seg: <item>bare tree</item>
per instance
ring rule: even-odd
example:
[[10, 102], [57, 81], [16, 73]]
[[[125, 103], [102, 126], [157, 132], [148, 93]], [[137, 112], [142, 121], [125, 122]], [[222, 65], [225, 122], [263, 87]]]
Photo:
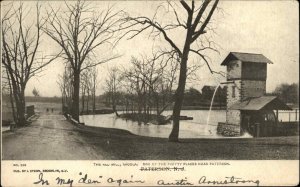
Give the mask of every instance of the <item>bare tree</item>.
[[80, 82], [81, 80], [81, 104], [82, 102], [81, 107], [81, 111], [83, 114], [85, 107], [85, 97], [87, 88], [85, 87], [87, 87], [86, 82], [86, 76], [84, 72], [83, 72], [81, 76], [82, 76]]
[[72, 104], [73, 86], [72, 88], [73, 82], [73, 78], [72, 80], [73, 75], [72, 68], [67, 64], [64, 70], [63, 75], [59, 75], [58, 78], [57, 84], [58, 84], [61, 91], [62, 97], [62, 109], [63, 113], [68, 113]]
[[91, 73], [92, 91], [92, 102], [93, 106], [92, 107], [93, 113], [95, 113], [96, 107], [96, 92], [98, 81], [98, 71], [96, 67], [94, 67], [96, 66], [92, 67]]
[[[9, 76], [8, 70], [4, 68], [3, 70], [2, 68], [2, 78], [1, 76], [2, 82], [1, 92], [2, 94], [2, 99], [6, 98], [5, 97], [9, 99], [10, 101], [11, 107], [13, 118], [14, 122], [15, 121], [17, 120], [16, 116], [15, 105], [13, 94], [12, 86], [10, 77]], [[10, 97], [7, 97], [8, 96]]]
[[86, 113], [89, 114], [89, 108], [90, 98], [91, 88], [91, 84], [90, 79], [86, 78], [88, 77], [87, 75], [85, 79], [86, 91], [87, 95], [86, 102]]
[[134, 96], [135, 97], [131, 98], [137, 100], [134, 102], [137, 106], [138, 118], [142, 117], [140, 116], [144, 107], [144, 112], [145, 110], [146, 104], [147, 88], [146, 79], [145, 75], [147, 74], [148, 68], [146, 68], [146, 66], [147, 62], [143, 59], [144, 60], [139, 60], [138, 58], [132, 57], [131, 62], [133, 66], [132, 68], [128, 69], [123, 72], [123, 76], [126, 81], [126, 86], [125, 86], [128, 92], [132, 92], [130, 94]]
[[36, 19], [31, 20], [29, 16], [30, 10], [26, 10], [24, 3], [10, 3], [4, 10], [4, 14], [1, 21], [2, 25], [2, 63], [7, 71], [9, 80], [12, 90], [14, 101], [16, 105], [16, 124], [20, 126], [25, 124], [26, 121], [25, 116], [25, 95], [24, 95], [26, 86], [29, 80], [38, 73], [42, 71], [43, 68], [59, 56], [59, 53], [51, 58], [45, 57], [37, 51], [41, 42], [41, 35], [42, 37], [41, 29], [44, 23], [40, 18], [40, 13], [41, 7], [38, 3], [36, 6]]
[[107, 78], [105, 82], [106, 82], [106, 92], [112, 104], [112, 110], [118, 115], [116, 108], [116, 96], [118, 91], [117, 88], [120, 87], [120, 70], [118, 68], [114, 67], [113, 67], [108, 70], [108, 74]]
[[114, 12], [112, 8], [109, 8], [99, 13], [96, 12], [100, 11], [89, 7], [87, 2], [79, 0], [75, 2], [65, 2], [65, 10], [55, 10], [51, 7], [47, 12], [47, 16], [45, 19], [47, 24], [43, 27], [43, 31], [61, 47], [63, 51], [63, 58], [71, 65], [73, 72], [73, 94], [72, 115], [75, 120], [79, 121], [79, 102], [80, 80], [80, 74], [83, 70], [114, 59], [119, 56], [115, 56], [91, 63], [91, 59], [87, 60], [87, 58], [91, 58], [94, 54], [94, 50], [99, 47], [109, 43], [114, 38], [115, 32], [115, 28], [119, 20], [118, 19], [120, 12]]
[[123, 71], [123, 84], [127, 91], [125, 91], [131, 95], [131, 101], [137, 107], [138, 117], [143, 116], [144, 120], [153, 119], [152, 114], [152, 110], [156, 109], [157, 120], [159, 119], [162, 112], [174, 101], [172, 95], [173, 97], [172, 89], [174, 84], [176, 80], [176, 75], [178, 67], [178, 62], [172, 57], [163, 58], [166, 57], [158, 52], [157, 53], [153, 53], [151, 57], [144, 55], [139, 59], [135, 57], [132, 57], [131, 62], [132, 67]]
[[33, 91], [32, 89], [32, 93], [35, 97], [39, 97], [40, 95], [39, 91], [34, 87]]
[[154, 96], [154, 100], [156, 103], [156, 111], [158, 116], [162, 114], [167, 107], [171, 105], [174, 101], [173, 94], [174, 85], [176, 84], [177, 80], [177, 76], [179, 65], [176, 59], [172, 58], [168, 58], [165, 60], [166, 59], [161, 59], [157, 65], [156, 70], [158, 73], [157, 77], [158, 76], [159, 77], [157, 81], [152, 81], [153, 85], [150, 90], [152, 91]]
[[92, 110], [94, 114], [96, 107], [96, 90], [98, 82], [97, 83], [98, 73], [96, 66], [89, 68], [82, 71], [81, 80], [81, 99], [82, 107], [82, 111], [83, 113], [86, 105], [86, 112], [89, 113], [90, 95], [92, 98]]
[[[158, 7], [156, 12], [152, 18], [146, 17], [145, 16], [133, 17], [129, 16], [124, 19], [124, 23], [121, 27], [129, 30], [123, 35], [130, 35], [129, 39], [134, 37], [147, 30], [150, 30], [150, 35], [156, 38], [162, 36], [167, 43], [172, 47], [172, 50], [178, 54], [180, 63], [180, 68], [178, 86], [175, 95], [175, 102], [173, 110], [173, 128], [168, 141], [178, 141], [179, 131], [179, 120], [184, 94], [187, 76], [188, 64], [188, 60], [191, 52], [199, 56], [207, 65], [212, 74], [214, 73], [209, 64], [209, 60], [203, 51], [208, 50], [216, 51], [212, 41], [205, 41], [207, 31], [212, 30], [208, 25], [218, 4], [219, 0], [212, 1], [208, 0], [200, 1], [202, 2], [196, 6], [197, 2], [181, 0], [179, 4], [171, 1], [167, 3], [168, 7], [166, 8]], [[158, 11], [162, 11], [173, 14], [174, 22], [161, 23], [158, 18], [164, 19], [160, 16], [158, 16]], [[185, 33], [185, 37], [183, 40], [176, 43], [176, 40], [171, 38], [173, 32], [177, 32], [176, 31]], [[183, 43], [183, 47], [177, 43]], [[183, 10], [185, 14], [181, 14]]]
[[[93, 68], [89, 68], [84, 70], [83, 72], [82, 70], [82, 81], [81, 81], [85, 90], [84, 90], [87, 95], [84, 94], [83, 97], [83, 103], [85, 99], [85, 96], [87, 96], [86, 99], [86, 111], [87, 115], [89, 113], [90, 96], [94, 95], [93, 94], [93, 77], [92, 77], [94, 72], [93, 71], [94, 66]], [[84, 104], [83, 107], [82, 111], [84, 111]]]

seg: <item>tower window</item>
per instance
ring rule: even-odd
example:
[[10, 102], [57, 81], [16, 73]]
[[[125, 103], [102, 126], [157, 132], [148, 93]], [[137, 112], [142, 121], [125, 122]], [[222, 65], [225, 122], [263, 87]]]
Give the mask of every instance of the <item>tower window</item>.
[[232, 98], [235, 98], [236, 96], [235, 90], [237, 89], [235, 89], [236, 87], [237, 86], [232, 86]]

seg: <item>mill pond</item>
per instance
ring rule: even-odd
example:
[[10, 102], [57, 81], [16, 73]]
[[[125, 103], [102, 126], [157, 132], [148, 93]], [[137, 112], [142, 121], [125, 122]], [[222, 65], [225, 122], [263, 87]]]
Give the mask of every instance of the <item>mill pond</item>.
[[[114, 128], [127, 130], [134, 134], [144, 136], [154, 137], [167, 138], [172, 130], [172, 124], [170, 123], [165, 125], [143, 124], [143, 123], [139, 125], [136, 121], [122, 119], [115, 116], [115, 114], [106, 114], [102, 115], [83, 115], [80, 120], [85, 123], [85, 125], [102, 127], [109, 128]], [[193, 117], [193, 120], [182, 120], [180, 126], [180, 131], [179, 138], [215, 138], [219, 136], [215, 133], [217, 127], [218, 121], [224, 121], [226, 117], [226, 111], [222, 110], [217, 110], [211, 111], [211, 116], [210, 125], [206, 126], [206, 122], [209, 111], [207, 110], [182, 110], [181, 115]], [[162, 114], [167, 115], [171, 115], [172, 111], [166, 111]]]
[[[105, 114], [101, 115], [84, 115], [80, 116], [80, 121], [84, 123], [85, 125], [92, 126], [108, 128], [113, 128], [127, 130], [134, 134], [142, 136], [154, 137], [167, 138], [172, 130], [172, 125], [171, 123], [164, 125], [145, 124], [143, 123], [139, 125], [138, 122], [130, 120], [126, 120], [118, 117], [114, 114]], [[210, 110], [182, 110], [181, 114], [186, 116], [193, 117], [193, 120], [182, 120], [180, 125], [180, 129], [179, 138], [222, 138], [223, 136], [216, 134], [218, 122], [226, 121], [226, 110], [211, 110], [210, 115], [209, 123], [207, 126], [207, 118]], [[296, 118], [296, 112], [285, 113], [282, 111], [279, 116], [279, 121], [288, 121]], [[164, 111], [163, 115], [167, 116], [172, 114], [172, 111]], [[244, 135], [243, 138], [251, 138], [252, 136], [248, 135]]]

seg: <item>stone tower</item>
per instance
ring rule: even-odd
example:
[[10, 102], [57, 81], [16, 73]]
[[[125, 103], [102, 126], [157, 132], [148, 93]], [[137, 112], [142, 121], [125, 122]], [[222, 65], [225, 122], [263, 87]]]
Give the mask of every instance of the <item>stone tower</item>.
[[232, 105], [252, 98], [259, 97], [265, 95], [266, 91], [267, 65], [268, 63], [271, 64], [273, 63], [263, 55], [261, 54], [230, 52], [221, 65], [227, 66], [227, 101], [226, 120], [226, 124], [230, 126], [231, 130], [235, 132], [235, 134], [240, 134], [241, 130], [241, 125], [242, 115], [240, 110], [236, 110], [230, 109]]

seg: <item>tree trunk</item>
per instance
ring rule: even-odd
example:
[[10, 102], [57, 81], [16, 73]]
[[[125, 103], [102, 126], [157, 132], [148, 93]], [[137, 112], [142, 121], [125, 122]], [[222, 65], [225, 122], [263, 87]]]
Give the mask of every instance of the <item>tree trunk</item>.
[[159, 115], [159, 100], [158, 93], [156, 93], [156, 113], [158, 117]]
[[92, 112], [94, 115], [95, 111], [95, 103], [94, 90], [92, 90], [92, 96], [91, 94], [92, 98]]
[[13, 117], [14, 121], [18, 121], [17, 120], [15, 109], [14, 103], [13, 92], [11, 82], [10, 76], [8, 70], [6, 70], [7, 75], [8, 79], [9, 91], [10, 100], [12, 109]]
[[11, 72], [8, 73], [10, 73], [11, 83], [13, 90], [13, 94], [16, 106], [16, 118], [15, 122], [17, 126], [24, 126], [26, 122], [25, 115], [25, 95], [24, 97], [25, 84], [23, 85], [18, 85]]
[[86, 113], [89, 114], [89, 95], [90, 97], [89, 93], [90, 95], [89, 90], [88, 88], [87, 93], [87, 100], [86, 104], [87, 102], [86, 106], [87, 104]]
[[132, 100], [131, 105], [131, 112], [133, 115], [134, 111], [134, 105]]
[[184, 96], [184, 93], [187, 75], [187, 69], [188, 51], [182, 58], [179, 78], [178, 87], [175, 94], [175, 102], [173, 110], [173, 127], [171, 132], [169, 136], [169, 141], [173, 142], [177, 142], [178, 141], [179, 133], [179, 122], [181, 109]]
[[126, 99], [125, 101], [126, 105], [125, 103], [125, 109], [127, 115], [128, 112], [128, 100]]
[[112, 108], [113, 112], [116, 112], [116, 107], [115, 98], [115, 94], [113, 90], [112, 93], [112, 100], [111, 98], [112, 102]]
[[178, 87], [175, 94], [175, 101], [173, 111], [173, 127], [171, 132], [169, 136], [169, 141], [174, 142], [178, 142], [179, 132], [179, 122], [181, 109], [184, 97], [184, 94], [187, 76], [187, 65], [190, 48], [191, 43], [192, 39], [192, 30], [191, 28], [192, 16], [189, 15], [187, 23], [187, 27], [188, 27], [185, 43], [182, 55], [181, 54], [180, 73], [179, 78]]
[[93, 102], [92, 100], [93, 104], [93, 112], [94, 114], [96, 109], [95, 104], [95, 91], [93, 94]]
[[80, 84], [80, 71], [74, 71], [74, 73], [73, 77], [74, 75], [73, 89], [74, 87], [72, 102], [72, 116], [75, 120], [79, 122], [79, 100]]
[[62, 108], [61, 108], [63, 115], [65, 113], [64, 108], [64, 98], [63, 93], [61, 99], [62, 104]]
[[[17, 126], [24, 126], [26, 124], [25, 111], [26, 113], [25, 106], [25, 101], [24, 90], [21, 89], [20, 93], [15, 93], [16, 107], [17, 109], [17, 120], [16, 122]], [[17, 96], [18, 99], [16, 99]]]
[[116, 108], [116, 103], [115, 99], [116, 101], [115, 97], [115, 93], [113, 93], [112, 98], [112, 108], [113, 112], [117, 115], [115, 116], [119, 116], [119, 115]]
[[85, 88], [83, 85], [82, 96], [82, 114], [84, 112], [85, 100]]

